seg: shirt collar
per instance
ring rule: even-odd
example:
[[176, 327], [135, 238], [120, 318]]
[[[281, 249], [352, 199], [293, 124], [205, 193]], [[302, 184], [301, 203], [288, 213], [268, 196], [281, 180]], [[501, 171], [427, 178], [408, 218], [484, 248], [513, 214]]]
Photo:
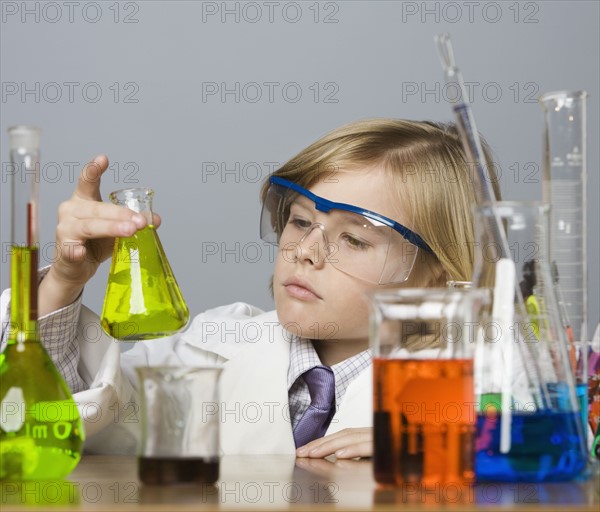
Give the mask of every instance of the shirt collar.
[[295, 337], [292, 342], [290, 353], [290, 364], [288, 370], [288, 391], [296, 380], [304, 373], [314, 367], [322, 364], [316, 351], [310, 339]]
[[[320, 359], [310, 339], [304, 338], [294, 337], [290, 352], [290, 364], [288, 370], [288, 391], [302, 374], [312, 368], [323, 364]], [[331, 366], [335, 379], [335, 384], [336, 404], [341, 403], [341, 399], [351, 381], [363, 370], [371, 364], [371, 352], [369, 348], [363, 351], [332, 366]]]

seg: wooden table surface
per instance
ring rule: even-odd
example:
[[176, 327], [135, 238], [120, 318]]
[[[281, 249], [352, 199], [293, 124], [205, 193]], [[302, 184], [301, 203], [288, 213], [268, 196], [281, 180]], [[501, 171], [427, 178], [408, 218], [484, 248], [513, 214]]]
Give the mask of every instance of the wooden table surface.
[[226, 456], [221, 459], [220, 480], [214, 485], [145, 486], [137, 479], [137, 458], [129, 456], [85, 456], [67, 481], [55, 482], [3, 483], [0, 509], [4, 512], [19, 510], [33, 506], [37, 509], [60, 510], [198, 510], [230, 509], [279, 510], [283, 509], [319, 511], [332, 510], [417, 510], [424, 511], [445, 509], [462, 510], [489, 510], [600, 511], [600, 471], [597, 465], [587, 478], [572, 482], [540, 484], [529, 483], [513, 484], [480, 484], [470, 488], [461, 488], [451, 485], [425, 490], [415, 484], [393, 489], [380, 488], [373, 480], [371, 461], [339, 461], [299, 459], [285, 456]]

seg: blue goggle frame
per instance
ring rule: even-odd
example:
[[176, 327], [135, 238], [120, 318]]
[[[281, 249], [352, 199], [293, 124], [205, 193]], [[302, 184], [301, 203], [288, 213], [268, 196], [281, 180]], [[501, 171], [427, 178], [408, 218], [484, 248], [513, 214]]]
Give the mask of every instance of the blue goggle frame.
[[397, 232], [406, 240], [412, 244], [429, 253], [434, 254], [433, 250], [429, 246], [418, 234], [399, 223], [378, 213], [349, 204], [334, 202], [318, 196], [301, 186], [289, 180], [276, 176], [270, 176], [270, 183], [278, 185], [292, 190], [306, 197], [314, 202], [317, 210], [326, 213], [333, 209], [347, 211], [361, 215], [381, 223], [393, 229]]

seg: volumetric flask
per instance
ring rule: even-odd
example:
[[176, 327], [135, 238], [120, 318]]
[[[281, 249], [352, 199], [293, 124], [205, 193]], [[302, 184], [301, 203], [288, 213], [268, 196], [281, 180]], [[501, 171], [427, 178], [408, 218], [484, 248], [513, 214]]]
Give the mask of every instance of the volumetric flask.
[[374, 361], [374, 467], [375, 479], [378, 483], [397, 485], [413, 484], [428, 488], [448, 484], [459, 485], [472, 483], [475, 477], [474, 462], [474, 443], [476, 427], [476, 413], [473, 379], [473, 356], [476, 345], [478, 312], [487, 292], [479, 290], [449, 289], [399, 289], [376, 293], [371, 297], [370, 337]]
[[135, 341], [158, 338], [172, 335], [185, 327], [189, 319], [189, 311], [170, 266], [152, 220], [152, 206], [153, 190], [146, 188], [133, 188], [113, 192], [109, 195], [113, 203], [129, 208], [146, 216], [148, 222], [147, 226], [130, 237], [116, 238], [113, 253], [101, 320], [102, 326], [106, 332], [115, 338], [126, 341]]
[[[10, 150], [12, 170], [10, 187], [11, 195], [11, 290], [10, 319], [6, 347], [0, 355], [0, 480], [17, 481], [29, 481], [32, 489], [40, 486], [40, 482], [65, 478], [78, 464], [83, 450], [84, 430], [78, 409], [68, 386], [43, 345], [38, 328], [38, 267], [39, 251], [38, 228], [38, 192], [40, 180], [39, 149], [40, 129], [30, 126], [18, 126], [9, 129]], [[57, 346], [65, 341], [54, 333], [49, 342]], [[6, 504], [4, 490], [2, 489], [2, 506]], [[26, 498], [20, 503], [31, 504]], [[23, 487], [23, 494], [31, 492]]]
[[[480, 288], [488, 289], [492, 298], [490, 306], [483, 308], [480, 321], [481, 332], [475, 357], [475, 395], [479, 406], [476, 448], [476, 476], [479, 481], [543, 481], [568, 480], [579, 474], [586, 465], [585, 437], [575, 389], [573, 373], [569, 360], [567, 334], [561, 323], [548, 260], [548, 206], [535, 203], [509, 202], [494, 202], [476, 206], [475, 216], [476, 243], [474, 283]], [[506, 257], [484, 229], [492, 217], [500, 218], [511, 250]]]
[[219, 477], [219, 417], [218, 385], [221, 368], [209, 367], [158, 366], [158, 367], [136, 367], [140, 386], [142, 422], [142, 442], [138, 462], [139, 479], [146, 484], [162, 485], [181, 483], [214, 483]]

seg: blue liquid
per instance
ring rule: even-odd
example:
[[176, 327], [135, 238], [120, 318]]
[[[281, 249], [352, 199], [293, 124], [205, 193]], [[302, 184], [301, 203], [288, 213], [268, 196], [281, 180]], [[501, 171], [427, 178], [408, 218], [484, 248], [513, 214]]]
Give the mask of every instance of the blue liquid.
[[586, 465], [586, 450], [585, 445], [579, 434], [577, 426], [579, 413], [571, 412], [567, 413], [562, 412], [542, 411], [529, 414], [512, 414], [510, 451], [506, 454], [500, 453], [500, 434], [501, 416], [478, 414], [475, 467], [477, 481], [524, 481], [533, 482], [569, 480], [581, 473]]
[[579, 403], [580, 408], [582, 417], [582, 423], [586, 432], [587, 432], [588, 428], [588, 411], [589, 407], [588, 398], [588, 387], [587, 383], [576, 383], [576, 393], [577, 399]]

